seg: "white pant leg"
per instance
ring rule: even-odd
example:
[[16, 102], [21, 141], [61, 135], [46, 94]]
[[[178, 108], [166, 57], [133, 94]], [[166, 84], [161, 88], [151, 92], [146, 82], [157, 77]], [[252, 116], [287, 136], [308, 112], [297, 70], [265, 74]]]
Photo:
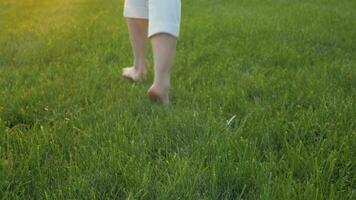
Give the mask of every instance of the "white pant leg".
[[125, 0], [124, 11], [124, 16], [128, 18], [147, 19], [149, 18], [148, 5], [148, 0]]
[[181, 0], [125, 0], [124, 12], [124, 16], [128, 18], [149, 19], [149, 27], [148, 36], [151, 37], [156, 34], [161, 33], [167, 33], [177, 38], [179, 37], [180, 26], [181, 8]]
[[148, 0], [149, 16], [149, 37], [151, 37], [156, 34], [161, 33], [167, 33], [177, 38], [179, 37], [180, 26], [181, 8], [181, 0]]

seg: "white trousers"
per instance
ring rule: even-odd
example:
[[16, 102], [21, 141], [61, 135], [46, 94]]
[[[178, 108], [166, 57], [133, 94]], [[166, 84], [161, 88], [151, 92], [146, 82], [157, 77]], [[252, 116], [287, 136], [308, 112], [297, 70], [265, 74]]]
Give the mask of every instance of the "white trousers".
[[180, 24], [181, 6], [181, 0], [125, 0], [124, 12], [124, 16], [128, 18], [148, 19], [149, 23], [148, 37], [152, 36], [159, 33], [166, 33], [171, 35], [177, 38], [179, 37]]

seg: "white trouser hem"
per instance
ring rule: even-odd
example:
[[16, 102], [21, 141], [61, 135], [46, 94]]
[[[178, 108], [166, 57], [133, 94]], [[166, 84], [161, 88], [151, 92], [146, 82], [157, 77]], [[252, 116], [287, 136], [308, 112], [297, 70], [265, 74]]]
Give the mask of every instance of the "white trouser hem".
[[179, 24], [165, 23], [158, 23], [154, 22], [150, 24], [149, 29], [148, 37], [150, 38], [155, 35], [162, 33], [170, 34], [171, 35], [176, 38], [180, 37], [179, 36]]

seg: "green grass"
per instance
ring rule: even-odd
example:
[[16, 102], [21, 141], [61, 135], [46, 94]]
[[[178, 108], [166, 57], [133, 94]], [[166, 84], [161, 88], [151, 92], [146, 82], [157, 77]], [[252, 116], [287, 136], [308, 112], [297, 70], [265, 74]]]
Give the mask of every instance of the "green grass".
[[149, 56], [150, 65], [148, 82], [134, 85], [120, 77], [120, 69], [131, 64], [132, 56], [125, 20], [122, 16], [123, 0], [0, 0], [0, 199], [174, 199], [356, 199], [356, 2], [351, 0], [183, 0], [181, 36], [172, 76], [171, 107], [165, 108], [150, 104], [145, 94], [152, 81], [152, 52]]

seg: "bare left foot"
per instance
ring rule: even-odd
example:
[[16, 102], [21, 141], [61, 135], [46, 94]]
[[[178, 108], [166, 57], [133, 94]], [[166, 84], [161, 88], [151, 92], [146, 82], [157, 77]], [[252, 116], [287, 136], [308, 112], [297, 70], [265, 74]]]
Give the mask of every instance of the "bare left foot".
[[122, 76], [130, 80], [137, 82], [142, 82], [146, 80], [146, 74], [147, 74], [145, 66], [142, 70], [138, 70], [134, 67], [127, 67], [122, 70]]

